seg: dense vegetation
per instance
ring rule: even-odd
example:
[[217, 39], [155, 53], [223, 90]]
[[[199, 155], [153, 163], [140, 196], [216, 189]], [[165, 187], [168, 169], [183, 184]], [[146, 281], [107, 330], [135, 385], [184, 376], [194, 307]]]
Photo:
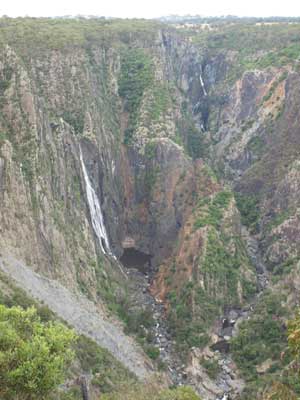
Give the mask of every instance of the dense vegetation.
[[256, 367], [269, 358], [275, 357], [279, 358], [280, 353], [283, 349], [286, 342], [286, 338], [281, 319], [287, 313], [281, 305], [280, 298], [276, 295], [265, 293], [257, 305], [251, 319], [242, 323], [239, 328], [239, 334], [232, 342], [232, 349], [235, 359], [238, 363], [240, 368], [249, 380], [258, 376]]
[[119, 43], [129, 43], [133, 35], [137, 35], [141, 38], [145, 38], [148, 41], [154, 37], [156, 29], [161, 25], [157, 22], [138, 20], [125, 21], [123, 20], [106, 20], [97, 18], [88, 20], [84, 18], [72, 19], [50, 18], [14, 18], [2, 17], [0, 20], [0, 45], [8, 43], [18, 49], [19, 53], [26, 58], [33, 54], [41, 56], [49, 49], [56, 50], [66, 50], [70, 51], [76, 47], [83, 47], [87, 48], [97, 44], [101, 44], [105, 46], [110, 46], [112, 42]]
[[[169, 312], [169, 321], [170, 327], [178, 346], [181, 351], [187, 351], [191, 346], [204, 347], [209, 341], [207, 331], [216, 317], [229, 307], [239, 307], [241, 302], [238, 292], [238, 282], [241, 282], [244, 299], [250, 298], [256, 291], [255, 283], [249, 278], [245, 278], [242, 271], [245, 267], [251, 269], [249, 260], [243, 243], [239, 237], [228, 235], [226, 228], [226, 211], [233, 200], [233, 194], [228, 190], [216, 192], [213, 196], [204, 197], [199, 200], [194, 210], [194, 219], [193, 230], [196, 231], [203, 228], [206, 233], [206, 244], [204, 256], [195, 254], [198, 278], [181, 286], [179, 290], [171, 290], [168, 295], [168, 299], [171, 305]], [[234, 251], [228, 251], [229, 244]], [[176, 264], [170, 270], [176, 269]]]
[[[171, 306], [169, 314], [169, 322], [171, 329], [180, 349], [185, 351], [192, 346], [203, 347], [208, 344], [209, 338], [206, 332], [208, 328], [217, 316], [227, 307], [239, 306], [240, 303], [238, 298], [237, 285], [240, 272], [239, 269], [242, 263], [248, 262], [243, 257], [243, 251], [237, 250], [236, 255], [231, 255], [226, 249], [226, 245], [213, 228], [209, 233], [206, 256], [201, 265], [201, 272], [204, 284], [204, 288], [195, 282], [190, 282], [183, 286], [178, 294], [172, 290], [168, 296]], [[245, 297], [252, 295], [255, 291], [255, 285], [250, 281], [242, 280]], [[193, 303], [193, 312], [190, 311]], [[214, 285], [210, 285], [213, 280]]]
[[136, 127], [139, 110], [144, 92], [150, 85], [153, 80], [153, 68], [151, 62], [151, 58], [141, 49], [127, 49], [124, 53], [121, 59], [121, 71], [119, 79], [119, 93], [122, 98], [124, 98], [125, 104], [125, 109], [129, 114], [129, 119], [128, 126], [125, 132], [125, 136], [124, 141], [126, 144], [130, 144]]
[[253, 232], [257, 231], [258, 227], [259, 215], [260, 217], [259, 210], [259, 200], [256, 195], [252, 194], [244, 194], [236, 192], [235, 195], [236, 203], [241, 215], [241, 219], [242, 223], [246, 226]]
[[[66, 378], [78, 377], [78, 373], [92, 375], [91, 385], [102, 392], [101, 399], [112, 400], [126, 399], [131, 400], [141, 400], [147, 392], [147, 397], [151, 400], [196, 400], [200, 398], [189, 388], [163, 389], [156, 383], [149, 385], [136, 384], [136, 378], [130, 373], [105, 350], [101, 348], [93, 341], [81, 335], [75, 339], [74, 333], [62, 324], [55, 322], [55, 316], [45, 307], [40, 305], [28, 297], [23, 290], [14, 286], [7, 277], [1, 274], [0, 279], [0, 373], [0, 391], [1, 399], [14, 400], [18, 399], [77, 400], [82, 398], [80, 389], [77, 384], [71, 385], [68, 391], [56, 391], [56, 386]], [[151, 319], [148, 313], [140, 317], [133, 314], [129, 317], [126, 313], [124, 318], [130, 318], [127, 323], [129, 331], [143, 336], [142, 331], [139, 331], [142, 323], [147, 327]], [[17, 375], [11, 370], [8, 358], [16, 365], [16, 357], [21, 357]], [[17, 340], [19, 346], [25, 346], [19, 350], [15, 345]], [[10, 345], [14, 347], [15, 352], [10, 352]], [[70, 366], [70, 360], [75, 357], [75, 361]], [[30, 357], [32, 368], [26, 358]], [[22, 304], [25, 310], [18, 306]], [[30, 370], [33, 375], [27, 375]], [[53, 356], [48, 353], [51, 349]], [[77, 362], [80, 366], [79, 372]], [[22, 371], [27, 373], [22, 375]]]
[[198, 213], [199, 215], [194, 224], [194, 230], [198, 229], [208, 225], [212, 226], [216, 228], [219, 228], [222, 222], [223, 215], [224, 211], [228, 206], [232, 197], [232, 193], [228, 191], [221, 191], [216, 194], [213, 198], [203, 198], [199, 201], [198, 206]]
[[34, 308], [30, 308], [25, 311], [18, 307], [8, 308], [0, 304], [0, 394], [1, 398], [6, 400], [19, 399], [31, 400], [38, 399], [45, 399], [54, 388], [60, 383], [64, 381], [65, 372], [74, 355], [71, 349], [71, 345], [75, 339], [74, 333], [62, 324], [50, 322], [46, 323], [41, 322]]
[[277, 377], [273, 378], [273, 382], [267, 386], [262, 396], [262, 400], [298, 400], [300, 391], [299, 382], [300, 367], [299, 369], [300, 341], [300, 315], [298, 310], [296, 317], [288, 322], [288, 348], [286, 353], [288, 354], [289, 362], [282, 373]]
[[[61, 374], [62, 378], [66, 377], [72, 380], [77, 379], [80, 374], [87, 374], [92, 376], [92, 385], [97, 391], [99, 388], [102, 393], [110, 392], [125, 383], [134, 383], [137, 379], [125, 368], [106, 350], [100, 347], [92, 340], [82, 335], [80, 335], [72, 344], [71, 350], [74, 360], [69, 367]], [[56, 324], [57, 318], [47, 307], [38, 303], [26, 295], [24, 291], [16, 286], [4, 275], [0, 273], [0, 308], [2, 304], [9, 309], [21, 306], [25, 310], [34, 310], [34, 318], [44, 324]], [[80, 389], [76, 383], [70, 386], [70, 390], [66, 392], [55, 391], [47, 397], [47, 400], [77, 400], [82, 398]]]
[[232, 83], [246, 70], [263, 69], [274, 66], [281, 67], [299, 59], [300, 55], [300, 47], [299, 43], [300, 35], [300, 23], [291, 24], [285, 23], [263, 24], [264, 23], [250, 24], [242, 23], [224, 24], [219, 24], [215, 25], [213, 30], [200, 30], [192, 28], [186, 30], [186, 34], [190, 35], [195, 44], [199, 46], [204, 54], [214, 56], [220, 53], [226, 54], [231, 51], [235, 56], [235, 61], [227, 76], [228, 81]]
[[247, 383], [247, 386], [243, 393], [242, 400], [252, 400], [265, 386], [270, 387], [274, 381], [281, 382], [282, 386], [286, 384], [294, 391], [299, 394], [299, 388], [298, 378], [290, 367], [291, 360], [298, 357], [297, 348], [299, 344], [298, 336], [299, 318], [289, 323], [289, 342], [287, 339], [287, 331], [285, 321], [289, 311], [282, 304], [282, 297], [278, 294], [267, 291], [260, 299], [253, 312], [251, 319], [242, 322], [239, 328], [238, 336], [233, 339], [231, 345], [232, 354]]

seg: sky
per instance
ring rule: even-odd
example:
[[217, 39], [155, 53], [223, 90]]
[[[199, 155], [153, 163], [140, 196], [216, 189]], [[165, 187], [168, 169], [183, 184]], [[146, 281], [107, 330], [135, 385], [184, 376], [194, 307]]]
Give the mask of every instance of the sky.
[[7, 15], [13, 17], [26, 15], [35, 17], [42, 16], [85, 15], [92, 15], [112, 17], [131, 18], [152, 18], [172, 14], [185, 15], [222, 16], [220, 15], [254, 16], [262, 17], [273, 16], [300, 16], [300, 0], [286, 0], [282, 1], [276, 0], [145, 0], [62, 0], [0, 0], [0, 15]]

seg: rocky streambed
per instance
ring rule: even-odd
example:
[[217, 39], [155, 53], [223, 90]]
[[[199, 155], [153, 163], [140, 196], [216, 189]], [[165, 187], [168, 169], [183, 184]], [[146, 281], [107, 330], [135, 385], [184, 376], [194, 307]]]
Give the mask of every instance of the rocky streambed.
[[[128, 276], [136, 307], [140, 307], [142, 305], [150, 310], [154, 320], [154, 324], [150, 329], [150, 333], [153, 338], [152, 342], [160, 351], [159, 359], [163, 362], [172, 383], [176, 385], [188, 384], [194, 387], [202, 397], [208, 400], [233, 400], [241, 393], [245, 385], [244, 381], [240, 378], [238, 369], [230, 354], [230, 340], [238, 334], [238, 328], [241, 322], [249, 318], [258, 300], [268, 284], [268, 274], [261, 257], [257, 239], [250, 235], [244, 227], [241, 233], [247, 246], [248, 254], [256, 270], [257, 280], [257, 292], [248, 305], [243, 308], [229, 309], [216, 324], [212, 333], [212, 337], [214, 344], [204, 350], [192, 349], [188, 365], [185, 365], [176, 352], [175, 343], [168, 329], [166, 321], [164, 305], [149, 292], [152, 276], [151, 272], [146, 273], [135, 268], [125, 268]], [[216, 379], [211, 379], [201, 364], [202, 359], [217, 362], [219, 369]]]
[[153, 339], [151, 344], [159, 349], [159, 359], [164, 366], [172, 384], [179, 385], [187, 383], [187, 376], [185, 370], [184, 372], [185, 367], [175, 350], [175, 343], [170, 333], [166, 322], [165, 309], [164, 304], [158, 299], [154, 298], [151, 294], [149, 289], [151, 284], [151, 276], [134, 268], [127, 268], [126, 272], [129, 278], [132, 293], [134, 293], [133, 298], [133, 307], [141, 308], [140, 307], [142, 303], [143, 308], [150, 310], [153, 317], [154, 322], [148, 332]]
[[[126, 268], [125, 272], [128, 277], [133, 306], [146, 308], [150, 310], [154, 321], [149, 329], [152, 342], [160, 351], [159, 359], [164, 365], [171, 383], [175, 385], [190, 384], [206, 400], [217, 400], [235, 399], [244, 387], [244, 382], [239, 377], [237, 368], [230, 354], [230, 341], [238, 332], [238, 327], [241, 322], [249, 318], [259, 298], [268, 284], [268, 275], [261, 258], [257, 240], [249, 236], [246, 231], [244, 233], [250, 258], [255, 266], [257, 274], [257, 292], [249, 305], [242, 309], [232, 309], [227, 311], [215, 326], [213, 333], [214, 344], [204, 350], [192, 349], [189, 361], [185, 365], [175, 349], [175, 343], [167, 327], [164, 305], [150, 294], [151, 276], [135, 268]], [[102, 346], [108, 349], [131, 370], [139, 376], [143, 377], [148, 374], [148, 366], [144, 366], [144, 360], [131, 339], [127, 337], [114, 325], [108, 321], [101, 319], [97, 310], [93, 311], [90, 302], [82, 297], [76, 297], [56, 282], [39, 276], [27, 267], [11, 257], [6, 256], [0, 263], [1, 269], [8, 274], [30, 294], [34, 297], [45, 302], [51, 309], [81, 332], [91, 337]], [[203, 358], [217, 361], [220, 371], [215, 379], [210, 379], [201, 364]]]
[[241, 309], [230, 309], [219, 322], [215, 333], [219, 339], [211, 348], [217, 355], [218, 363], [222, 371], [218, 375], [216, 384], [223, 392], [222, 396], [217, 397], [217, 400], [235, 399], [239, 393], [243, 390], [244, 386], [243, 380], [239, 378], [237, 368], [230, 354], [230, 340], [238, 334], [238, 326], [244, 321], [250, 318], [255, 306], [263, 292], [268, 286], [269, 281], [267, 269], [261, 257], [258, 241], [255, 237], [251, 236], [244, 226], [242, 230], [242, 235], [247, 247], [247, 251], [250, 259], [256, 271], [257, 283], [257, 291], [251, 302], [245, 307]]

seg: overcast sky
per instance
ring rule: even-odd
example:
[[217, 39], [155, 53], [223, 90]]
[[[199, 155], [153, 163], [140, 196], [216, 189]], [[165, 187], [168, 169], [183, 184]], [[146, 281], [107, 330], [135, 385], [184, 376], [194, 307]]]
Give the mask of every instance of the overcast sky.
[[300, 16], [300, 0], [286, 0], [282, 1], [276, 0], [143, 0], [55, 0], [0, 0], [0, 15], [17, 16], [51, 16], [74, 15], [81, 14], [88, 15], [108, 16], [130, 18], [134, 17], [151, 18], [165, 15], [176, 14], [184, 15], [186, 14], [210, 16], [230, 15], [247, 16]]

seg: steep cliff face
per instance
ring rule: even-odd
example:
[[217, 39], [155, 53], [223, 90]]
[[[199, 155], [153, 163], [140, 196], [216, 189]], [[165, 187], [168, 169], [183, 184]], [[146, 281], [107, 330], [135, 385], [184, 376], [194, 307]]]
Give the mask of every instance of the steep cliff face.
[[[237, 82], [229, 99], [228, 105], [221, 111], [221, 118], [226, 122], [217, 133], [221, 139], [216, 145], [216, 150], [219, 155], [218, 161], [222, 164], [226, 178], [232, 182], [238, 196], [245, 222], [261, 240], [261, 246], [268, 268], [278, 276], [289, 272], [293, 265], [297, 264], [299, 256], [298, 250], [298, 212], [299, 204], [298, 195], [299, 191], [298, 184], [299, 179], [297, 168], [299, 161], [299, 133], [297, 124], [298, 114], [298, 72], [290, 68], [275, 68], [264, 71], [248, 72]], [[244, 101], [245, 95], [250, 97]]]
[[[152, 265], [156, 266], [173, 251], [173, 244], [193, 202], [192, 198], [196, 186], [193, 163], [181, 144], [188, 141], [186, 130], [193, 128], [193, 122], [188, 120], [188, 111], [182, 111], [183, 96], [176, 84], [175, 72], [172, 63], [177, 42], [168, 43], [162, 31], [150, 31], [154, 42], [148, 37], [145, 44], [139, 36], [128, 44], [111, 38], [113, 45], [109, 51], [105, 45], [89, 43], [87, 51], [78, 45], [71, 49], [54, 49], [45, 47], [42, 52], [29, 48], [25, 53], [19, 42], [5, 45], [2, 52], [2, 75], [3, 79], [1, 132], [2, 136], [2, 185], [10, 215], [2, 213], [10, 225], [3, 230], [2, 239], [6, 246], [12, 246], [29, 264], [36, 265], [52, 276], [60, 278], [68, 273], [66, 282], [79, 280], [88, 288], [93, 287], [93, 261], [96, 257], [97, 247], [93, 237], [79, 153], [80, 147], [92, 183], [99, 197], [113, 254], [122, 255], [122, 243], [128, 241], [152, 257]], [[25, 215], [25, 221], [10, 214], [15, 208]], [[15, 196], [14, 186], [23, 191], [21, 196]], [[83, 227], [76, 232], [73, 227], [74, 223]], [[22, 242], [16, 245], [16, 236]], [[74, 252], [75, 243], [79, 250]]]
[[[177, 175], [186, 170], [192, 170], [192, 163], [180, 147], [169, 139], [175, 137], [174, 113], [177, 107], [170, 103], [169, 92], [161, 83], [166, 65], [159, 59], [162, 54], [159, 34], [157, 34], [158, 49], [130, 50], [126, 59], [126, 46], [118, 41], [110, 51], [100, 45], [92, 47], [85, 51], [81, 48], [70, 49], [66, 51], [47, 49], [42, 53], [17, 55], [19, 49], [6, 45], [2, 51], [2, 69], [3, 87], [1, 100], [2, 114], [1, 128], [2, 158], [1, 184], [3, 197], [15, 195], [14, 184], [23, 194], [6, 200], [11, 214], [13, 209], [24, 210], [25, 217], [31, 216], [31, 220], [12, 222], [13, 216], [9, 216], [10, 225], [3, 233], [12, 239], [11, 245], [19, 249], [30, 264], [47, 265], [48, 273], [55, 275], [60, 273], [63, 261], [67, 270], [75, 267], [66, 242], [69, 233], [71, 246], [77, 243], [83, 259], [86, 264], [89, 253], [95, 259], [95, 252], [86, 201], [82, 167], [79, 161], [79, 149], [81, 145], [84, 162], [102, 206], [113, 253], [120, 256], [122, 249], [122, 241], [131, 235], [137, 246], [157, 257], [160, 253], [159, 247], [151, 238], [157, 234], [168, 249], [174, 239], [182, 218], [183, 210], [175, 198]], [[136, 92], [126, 94], [126, 86], [131, 84], [130, 73], [134, 80], [140, 78]], [[120, 98], [118, 91], [118, 79], [123, 81], [124, 93]], [[124, 147], [123, 142], [132, 139], [133, 131], [136, 144]], [[133, 75], [141, 62], [141, 77]], [[153, 96], [162, 96], [160, 104], [154, 104]], [[77, 232], [68, 224], [84, 227]], [[20, 234], [23, 228], [32, 234], [25, 236]], [[25, 241], [16, 246], [14, 237]], [[58, 258], [65, 252], [64, 261]], [[168, 182], [167, 190], [161, 189]], [[134, 105], [139, 111], [131, 111]]]
[[[82, 273], [93, 283], [93, 275], [88, 263], [96, 257], [96, 251], [83, 194], [84, 190], [81, 167], [79, 160], [79, 142], [75, 139], [72, 127], [60, 117], [50, 117], [51, 101], [55, 101], [55, 97], [65, 98], [64, 93], [59, 96], [47, 93], [45, 97], [39, 96], [38, 78], [34, 76], [30, 65], [25, 65], [10, 47], [3, 49], [3, 70], [10, 69], [10, 76], [6, 78], [7, 87], [2, 96], [1, 131], [3, 136], [1, 149], [2, 163], [2, 225], [3, 233], [1, 237], [4, 247], [11, 247], [12, 251], [32, 265], [36, 265], [40, 270], [53, 277], [59, 277], [74, 286]], [[53, 81], [58, 82], [54, 71], [49, 71], [49, 90], [55, 88]], [[51, 64], [58, 68], [58, 59]], [[76, 227], [83, 227], [79, 230], [74, 229], [74, 222]], [[80, 258], [85, 265], [80, 266]], [[77, 260], [73, 259], [75, 251]]]
[[[290, 379], [291, 385], [295, 387], [287, 366], [288, 360], [278, 358], [279, 351], [285, 351], [284, 329], [286, 320], [297, 304], [299, 273], [299, 196], [297, 168], [299, 160], [299, 130], [297, 123], [299, 111], [298, 106], [298, 52], [282, 58], [279, 54], [287, 56], [286, 49], [278, 50], [276, 43], [268, 50], [261, 48], [259, 58], [255, 49], [246, 54], [229, 53], [227, 48], [218, 49], [226, 54], [228, 74], [216, 84], [214, 89], [225, 95], [223, 103], [217, 105], [211, 101], [208, 122], [208, 132], [210, 143], [208, 152], [211, 162], [234, 191], [242, 222], [246, 226], [258, 244], [256, 251], [257, 257], [251, 257], [260, 277], [265, 275], [264, 279], [259, 278], [258, 287], [268, 287], [257, 304], [255, 300], [248, 321], [241, 323], [237, 336], [231, 342], [233, 357], [247, 382], [241, 398], [259, 398], [259, 390], [269, 379], [283, 380]], [[236, 74], [234, 64], [240, 57], [244, 57], [243, 63], [239, 66], [243, 69]], [[265, 349], [270, 346], [278, 349], [276, 353], [268, 353]], [[278, 334], [271, 337], [272, 323]], [[263, 327], [270, 333], [264, 338]], [[232, 80], [233, 72], [237, 77]], [[250, 243], [250, 257], [252, 252]]]
[[[282, 40], [269, 47], [277, 28], [269, 28], [267, 37], [259, 27], [247, 27], [246, 36], [241, 27], [222, 27], [208, 32], [196, 29], [178, 30], [157, 24], [137, 21], [131, 24], [124, 22], [80, 21], [14, 20], [4, 18], [1, 25], [0, 82], [0, 250], [24, 261], [40, 274], [57, 280], [74, 291], [81, 291], [96, 303], [122, 314], [129, 290], [128, 309], [136, 287], [131, 285], [117, 259], [128, 260], [129, 266], [139, 266], [151, 279], [151, 294], [165, 304], [170, 333], [184, 355], [197, 346], [198, 361], [211, 352], [208, 348], [226, 334], [215, 335], [220, 320], [234, 310], [241, 313], [261, 288], [260, 267], [254, 256], [244, 225], [259, 243], [256, 249], [270, 273], [272, 290], [286, 292], [288, 309], [294, 307], [299, 285], [298, 277], [300, 229], [299, 220], [299, 68], [288, 37], [298, 34], [297, 27], [291, 27], [290, 36], [280, 31]], [[220, 383], [202, 393], [210, 399], [223, 394], [225, 390]], [[276, 66], [269, 65], [275, 55], [282, 60]], [[95, 213], [101, 221], [102, 227], [95, 224]], [[294, 286], [287, 289], [287, 283], [292, 280]], [[197, 371], [191, 379], [197, 381]], [[142, 311], [147, 305], [139, 304]]]

